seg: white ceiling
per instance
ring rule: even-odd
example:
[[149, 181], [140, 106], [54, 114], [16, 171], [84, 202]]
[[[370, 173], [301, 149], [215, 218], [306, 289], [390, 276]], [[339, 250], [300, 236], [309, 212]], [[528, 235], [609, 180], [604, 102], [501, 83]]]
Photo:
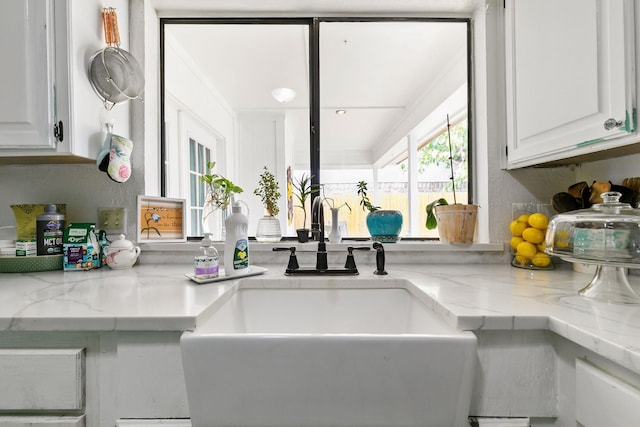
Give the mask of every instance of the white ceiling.
[[[321, 141], [323, 162], [361, 164], [371, 164], [377, 161], [436, 108], [443, 100], [442, 88], [450, 94], [466, 82], [466, 25], [462, 23], [421, 23], [391, 22], [343, 23], [334, 22], [321, 24], [320, 64], [321, 86]], [[243, 25], [171, 25], [165, 27], [168, 33], [187, 53], [235, 111], [278, 110], [286, 108], [293, 120], [292, 131], [296, 140], [308, 141], [308, 36], [306, 27], [286, 25]], [[290, 104], [280, 104], [271, 97], [271, 90], [277, 87], [290, 87], [298, 93]], [[346, 109], [348, 114], [340, 116], [335, 115], [335, 109]], [[296, 144], [304, 147], [299, 154], [308, 153], [304, 144]]]

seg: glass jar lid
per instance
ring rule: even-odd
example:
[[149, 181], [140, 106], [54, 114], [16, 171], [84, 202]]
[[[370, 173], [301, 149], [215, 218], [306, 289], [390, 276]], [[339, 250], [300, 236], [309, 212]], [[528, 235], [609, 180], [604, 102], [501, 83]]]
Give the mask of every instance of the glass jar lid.
[[619, 202], [621, 193], [617, 192], [602, 193], [603, 203], [597, 204], [588, 209], [578, 210], [556, 215], [550, 220], [546, 238], [547, 245], [546, 252], [550, 254], [569, 260], [596, 264], [609, 263], [616, 265], [640, 264], [640, 210], [632, 208], [629, 204]]

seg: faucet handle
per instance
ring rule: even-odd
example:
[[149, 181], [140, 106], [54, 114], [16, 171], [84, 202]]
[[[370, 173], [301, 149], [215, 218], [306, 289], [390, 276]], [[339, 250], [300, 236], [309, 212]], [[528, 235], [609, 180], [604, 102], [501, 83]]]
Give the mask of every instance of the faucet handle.
[[367, 246], [359, 247], [353, 247], [349, 246], [347, 249], [348, 251], [347, 260], [346, 258], [345, 268], [348, 269], [355, 270], [356, 268], [355, 259], [353, 255], [353, 251], [356, 250], [365, 250], [367, 251], [371, 249]]
[[385, 275], [389, 274], [385, 270], [385, 254], [383, 244], [377, 241], [373, 243], [373, 247], [376, 251], [376, 269], [373, 274], [380, 275]]
[[289, 260], [286, 271], [288, 272], [290, 271], [299, 269], [299, 265], [297, 260], [296, 251], [296, 247], [291, 246], [293, 247], [275, 247], [271, 249], [274, 251], [290, 251], [290, 255]]

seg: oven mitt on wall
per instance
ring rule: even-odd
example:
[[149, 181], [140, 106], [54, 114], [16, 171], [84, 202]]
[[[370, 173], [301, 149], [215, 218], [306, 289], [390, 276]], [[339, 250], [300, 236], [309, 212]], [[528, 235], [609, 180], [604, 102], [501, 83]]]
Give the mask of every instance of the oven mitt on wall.
[[107, 127], [106, 137], [102, 148], [100, 152], [97, 157], [96, 163], [100, 171], [107, 172], [109, 161], [109, 151], [110, 153], [112, 135], [111, 131], [111, 127]]
[[109, 149], [107, 172], [110, 178], [119, 183], [127, 182], [131, 174], [131, 163], [130, 159], [133, 147], [132, 141], [127, 138], [117, 135], [111, 135], [110, 150]]

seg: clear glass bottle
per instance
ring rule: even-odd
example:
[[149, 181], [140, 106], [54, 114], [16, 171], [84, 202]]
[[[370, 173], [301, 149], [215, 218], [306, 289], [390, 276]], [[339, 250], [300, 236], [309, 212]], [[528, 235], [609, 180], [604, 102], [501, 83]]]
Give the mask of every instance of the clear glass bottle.
[[201, 242], [201, 244], [194, 257], [194, 277], [201, 279], [209, 279], [218, 277], [219, 271], [219, 257], [217, 249], [212, 244], [210, 233], [205, 233], [205, 236]]

